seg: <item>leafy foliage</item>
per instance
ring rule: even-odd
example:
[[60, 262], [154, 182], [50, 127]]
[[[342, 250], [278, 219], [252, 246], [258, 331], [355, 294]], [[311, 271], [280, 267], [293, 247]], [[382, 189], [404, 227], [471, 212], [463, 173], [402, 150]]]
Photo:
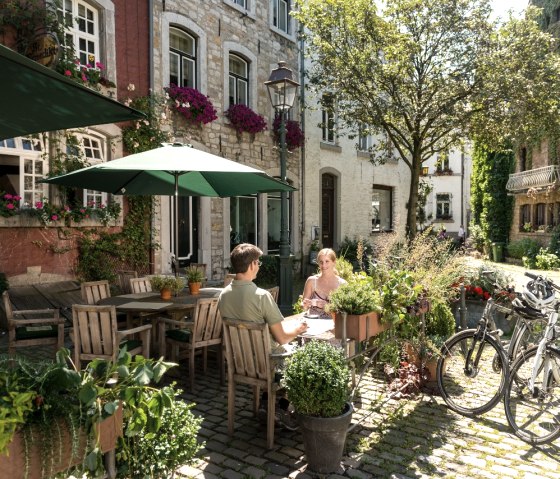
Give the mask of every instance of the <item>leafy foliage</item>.
[[[300, 147], [304, 145], [305, 138], [300, 126], [299, 122], [292, 120], [286, 120], [285, 124], [286, 130], [286, 145], [289, 150], [293, 150]], [[280, 140], [281, 115], [276, 115], [273, 122], [273, 129], [274, 141], [279, 144]]]
[[350, 377], [349, 368], [342, 350], [324, 341], [310, 341], [301, 348], [296, 350], [294, 354], [287, 360], [283, 381], [287, 389], [288, 397], [298, 414], [319, 417], [333, 417], [342, 414], [349, 392], [348, 386]]
[[[297, 0], [294, 16], [305, 28], [307, 45], [314, 62], [308, 73], [311, 88], [318, 91], [331, 90], [336, 99], [339, 124], [357, 132], [361, 124], [369, 125], [373, 133], [383, 133], [388, 136], [399, 157], [411, 170], [407, 218], [407, 233], [415, 236], [419, 180], [423, 163], [437, 154], [461, 145], [462, 139], [469, 134], [493, 150], [500, 150], [506, 145], [519, 142], [535, 132], [546, 134], [560, 129], [560, 63], [552, 48], [554, 39], [540, 30], [533, 12], [525, 19], [511, 20], [499, 28], [489, 20], [488, 0], [424, 0], [389, 0], [381, 3], [370, 0]], [[377, 151], [372, 152], [377, 161], [383, 161], [381, 142]]]
[[380, 312], [381, 300], [379, 292], [374, 289], [372, 279], [364, 273], [354, 273], [347, 283], [340, 286], [331, 293], [329, 303], [327, 306], [329, 311], [342, 312], [358, 315], [374, 311]]
[[519, 240], [513, 241], [508, 244], [507, 249], [508, 255], [512, 257], [517, 259], [521, 259], [525, 256], [529, 257], [534, 258], [540, 249], [541, 247], [540, 243], [530, 238], [524, 238]]
[[514, 171], [515, 159], [512, 151], [493, 152], [477, 143], [473, 151], [473, 170], [471, 184], [471, 202], [473, 223], [481, 226], [483, 238], [492, 242], [507, 242], [513, 216], [513, 197], [507, 195], [506, 185], [510, 174]]
[[[176, 469], [181, 466], [190, 464], [193, 458], [203, 445], [197, 442], [197, 436], [203, 418], [195, 416], [191, 410], [194, 404], [187, 404], [179, 398], [182, 391], [171, 386], [166, 389], [169, 396], [173, 401], [161, 410], [160, 423], [157, 432], [152, 432], [146, 429], [134, 434], [129, 434], [126, 427], [124, 437], [120, 439], [122, 445], [117, 456], [117, 468], [120, 476], [135, 479], [142, 479], [148, 477], [152, 479], [166, 479], [173, 476]], [[148, 392], [146, 396], [148, 403], [153, 399], [158, 399], [154, 393]]]
[[150, 278], [150, 282], [154, 290], [159, 291], [163, 289], [168, 289], [174, 292], [178, 292], [185, 288], [185, 284], [183, 278], [179, 277], [171, 276], [154, 276]]
[[539, 252], [535, 258], [535, 268], [542, 270], [549, 270], [556, 269], [560, 267], [560, 258], [555, 254], [551, 252], [546, 248], [541, 248]]

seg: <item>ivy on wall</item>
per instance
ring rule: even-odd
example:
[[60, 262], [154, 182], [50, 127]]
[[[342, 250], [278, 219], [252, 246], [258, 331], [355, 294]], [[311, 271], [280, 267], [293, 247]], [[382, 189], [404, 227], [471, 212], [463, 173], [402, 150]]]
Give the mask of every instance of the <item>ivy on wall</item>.
[[471, 184], [471, 200], [472, 222], [481, 227], [484, 238], [489, 241], [496, 242], [507, 242], [513, 216], [513, 197], [507, 195], [506, 185], [510, 174], [514, 171], [515, 160], [513, 152], [509, 150], [494, 152], [476, 143], [473, 149], [473, 168]]

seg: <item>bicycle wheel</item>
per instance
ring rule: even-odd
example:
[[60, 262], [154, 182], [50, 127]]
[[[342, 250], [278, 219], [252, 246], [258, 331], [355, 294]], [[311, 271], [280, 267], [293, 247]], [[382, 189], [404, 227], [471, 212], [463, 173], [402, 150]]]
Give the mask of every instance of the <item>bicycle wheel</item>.
[[514, 362], [511, 368], [510, 380], [506, 386], [504, 396], [504, 404], [507, 421], [519, 438], [533, 445], [545, 444], [560, 436], [560, 385], [557, 380], [560, 373], [560, 353], [554, 349], [547, 349], [544, 362], [549, 361], [550, 367], [549, 373], [545, 379], [544, 366], [540, 368], [534, 384], [534, 391], [529, 391], [529, 381], [532, 374], [533, 364], [537, 351], [537, 346], [520, 355]]
[[[505, 353], [500, 344], [492, 337], [487, 335], [483, 342], [475, 341], [475, 329], [470, 329], [456, 334], [447, 341], [442, 348], [442, 354], [438, 361], [437, 370], [437, 376], [438, 384], [441, 395], [448, 406], [457, 413], [467, 416], [475, 416], [491, 410], [500, 400], [509, 374], [509, 369]], [[502, 365], [507, 365], [495, 371], [493, 367], [493, 360], [496, 355]], [[471, 357], [467, 366], [467, 353], [475, 343]], [[479, 360], [475, 359], [480, 353]]]
[[[538, 319], [525, 320], [525, 324], [521, 326], [521, 330], [516, 338], [512, 336], [512, 340], [513, 342], [508, 349], [511, 364], [520, 354], [525, 352], [535, 346], [537, 346], [544, 334], [547, 323], [547, 318], [536, 318]], [[521, 318], [517, 318], [517, 322], [522, 321]]]

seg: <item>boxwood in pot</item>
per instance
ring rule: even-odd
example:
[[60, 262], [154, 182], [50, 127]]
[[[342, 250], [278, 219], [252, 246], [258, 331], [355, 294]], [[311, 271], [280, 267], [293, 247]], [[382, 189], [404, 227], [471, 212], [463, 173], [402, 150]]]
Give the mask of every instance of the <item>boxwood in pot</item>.
[[305, 452], [309, 469], [319, 473], [335, 472], [339, 469], [349, 424], [352, 416], [353, 408], [349, 401], [349, 368], [342, 350], [325, 341], [311, 341], [298, 350], [288, 359], [284, 374], [284, 383], [287, 389], [288, 397], [296, 412], [302, 431]]

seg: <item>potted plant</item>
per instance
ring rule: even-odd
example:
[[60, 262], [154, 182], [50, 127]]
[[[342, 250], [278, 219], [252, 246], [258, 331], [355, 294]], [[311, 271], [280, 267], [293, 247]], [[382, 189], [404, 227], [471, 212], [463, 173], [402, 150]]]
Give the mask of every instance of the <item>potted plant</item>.
[[149, 279], [153, 289], [159, 291], [162, 299], [167, 300], [171, 299], [171, 294], [173, 293], [177, 294], [179, 292], [183, 289], [185, 285], [183, 280], [181, 277], [169, 276], [155, 276]]
[[311, 341], [300, 348], [287, 360], [283, 381], [287, 391], [288, 398], [293, 406], [302, 432], [308, 468], [318, 473], [333, 473], [339, 469], [349, 424], [352, 418], [353, 406], [348, 400], [350, 372], [342, 350], [324, 341]]
[[347, 282], [331, 293], [328, 310], [335, 313], [335, 338], [343, 338], [343, 324], [346, 320], [346, 330], [345, 337], [360, 341], [367, 339], [387, 329], [389, 325], [380, 323], [380, 294], [373, 286], [371, 278], [362, 272], [352, 275]]
[[315, 240], [310, 243], [309, 252], [309, 263], [312, 264], [316, 264], [317, 262], [317, 258], [320, 247], [318, 240]]
[[[0, 469], [4, 477], [27, 479], [50, 477], [79, 463], [97, 478], [104, 471], [102, 453], [115, 449], [118, 437], [122, 436], [123, 420], [128, 423], [129, 434], [137, 433], [147, 428], [154, 433], [159, 426], [158, 417], [161, 413], [161, 404], [170, 402], [166, 388], [160, 389], [149, 386], [151, 378], [157, 383], [172, 364], [136, 356], [134, 360], [123, 347], [116, 362], [97, 359], [90, 362], [86, 369], [77, 371], [70, 359], [70, 351], [64, 348], [58, 351], [55, 362], [36, 362], [17, 357], [0, 357], [0, 388], [7, 393], [0, 399], [0, 415], [4, 420], [0, 425]], [[150, 403], [144, 395], [148, 393], [152, 394]]]
[[198, 294], [203, 280], [204, 280], [204, 272], [199, 267], [193, 266], [188, 266], [185, 271], [189, 288], [190, 293], [194, 295]]

